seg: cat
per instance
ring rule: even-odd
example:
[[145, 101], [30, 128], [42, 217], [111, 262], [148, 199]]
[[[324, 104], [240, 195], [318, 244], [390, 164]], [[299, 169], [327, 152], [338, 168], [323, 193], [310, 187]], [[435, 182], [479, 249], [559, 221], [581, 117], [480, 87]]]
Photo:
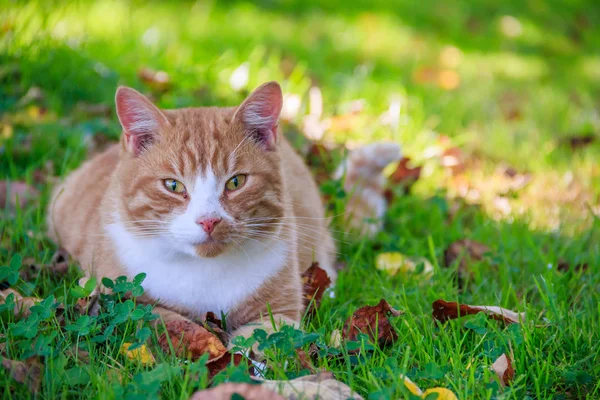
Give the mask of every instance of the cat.
[[[226, 315], [226, 325], [233, 336], [248, 336], [258, 326], [270, 327], [269, 307], [275, 322], [298, 325], [303, 309], [301, 273], [316, 260], [335, 282], [335, 244], [329, 231], [319, 190], [306, 165], [277, 128], [282, 105], [282, 90], [277, 82], [268, 82], [257, 88], [237, 107], [220, 108], [214, 107], [161, 110], [142, 94], [131, 88], [119, 86], [115, 98], [117, 115], [123, 129], [120, 141], [74, 170], [54, 191], [48, 214], [49, 235], [78, 260], [87, 276], [115, 278], [145, 273], [143, 301], [155, 304], [154, 311], [165, 321], [198, 321], [209, 311]], [[399, 150], [395, 144], [380, 146], [388, 163], [399, 158]], [[387, 163], [379, 157], [373, 164], [378, 174]], [[381, 211], [357, 213], [380, 216]]]

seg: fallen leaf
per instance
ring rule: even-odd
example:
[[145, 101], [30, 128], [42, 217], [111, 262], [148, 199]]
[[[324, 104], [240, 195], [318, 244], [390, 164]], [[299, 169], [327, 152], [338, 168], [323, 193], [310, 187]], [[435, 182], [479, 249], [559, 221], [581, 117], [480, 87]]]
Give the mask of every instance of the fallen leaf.
[[360, 332], [370, 336], [372, 340], [375, 340], [374, 336], [377, 332], [377, 342], [382, 346], [394, 342], [397, 338], [397, 334], [388, 319], [388, 314], [398, 317], [404, 312], [396, 310], [390, 306], [388, 302], [382, 299], [376, 306], [365, 306], [359, 309], [345, 322], [342, 335], [345, 340], [352, 341], [356, 341]]
[[25, 384], [32, 393], [36, 393], [40, 390], [43, 366], [37, 357], [31, 357], [23, 361], [19, 361], [7, 359], [2, 359], [2, 365], [10, 374], [12, 379], [22, 384]]
[[334, 330], [333, 330], [330, 337], [330, 341], [329, 343], [331, 347], [339, 348], [341, 345], [342, 336], [340, 330], [336, 329]]
[[433, 302], [433, 317], [437, 320], [444, 322], [451, 319], [455, 319], [463, 316], [476, 314], [482, 312], [488, 315], [489, 318], [503, 321], [506, 323], [519, 323], [525, 320], [525, 313], [519, 313], [496, 306], [472, 306], [463, 304], [459, 304], [455, 302], [447, 302], [443, 300], [437, 300]]
[[14, 312], [13, 310], [15, 316], [20, 315], [26, 318], [30, 313], [30, 308], [36, 304], [42, 301], [41, 299], [32, 297], [23, 297], [20, 293], [13, 289], [9, 288], [0, 291], [0, 304], [4, 304], [8, 296], [12, 294], [14, 297]]
[[388, 253], [380, 253], [376, 258], [376, 267], [377, 269], [388, 273], [389, 275], [394, 276], [399, 273], [409, 273], [416, 272], [418, 267], [421, 263], [425, 266], [422, 272], [425, 275], [431, 275], [434, 269], [432, 264], [427, 259], [422, 257], [413, 259], [399, 252], [390, 252]]
[[424, 391], [422, 397], [424, 399], [431, 394], [437, 394], [437, 396], [436, 400], [458, 400], [457, 396], [450, 390], [446, 388], [443, 388], [438, 387], [434, 388], [431, 388]]
[[38, 190], [25, 182], [17, 181], [9, 181], [5, 180], [0, 182], [0, 208], [4, 208], [7, 204], [14, 208], [19, 205], [22, 209], [31, 203], [31, 202], [36, 200], [39, 196]]
[[190, 400], [229, 400], [237, 397], [247, 400], [285, 400], [285, 398], [263, 385], [258, 384], [240, 383], [225, 383], [212, 388], [196, 392], [190, 397]]
[[428, 389], [423, 392], [414, 382], [404, 375], [400, 375], [401, 380], [402, 379], [405, 386], [413, 395], [426, 399], [429, 395], [433, 394], [437, 394], [436, 399], [441, 400], [458, 400], [456, 395], [450, 390], [446, 388], [436, 387]]
[[346, 385], [336, 380], [331, 372], [324, 372], [316, 374], [305, 376], [288, 381], [264, 381], [261, 386], [278, 393], [288, 399], [323, 400], [349, 399], [362, 400], [362, 397], [353, 391]]
[[301, 349], [295, 349], [300, 364], [303, 369], [308, 369], [313, 375], [316, 371], [309, 360], [307, 355], [305, 351]]
[[133, 360], [138, 362], [145, 366], [151, 366], [156, 363], [155, 359], [149, 348], [144, 344], [139, 347], [129, 351], [129, 347], [133, 344], [132, 343], [124, 342], [120, 348], [120, 353], [126, 356], [129, 360]]
[[[411, 159], [407, 157], [403, 157], [394, 171], [388, 178], [388, 186], [401, 186], [406, 193], [410, 193], [412, 187], [420, 178], [422, 166], [414, 167], [414, 168], [409, 165]], [[390, 190], [386, 190], [386, 197], [389, 203], [393, 198], [393, 192]]]
[[445, 267], [451, 267], [456, 260], [460, 260], [457, 270], [457, 277], [459, 290], [463, 288], [464, 282], [470, 275], [469, 263], [473, 261], [482, 261], [484, 254], [490, 251], [489, 247], [481, 243], [468, 239], [462, 239], [452, 243], [444, 252]]
[[506, 354], [502, 354], [492, 365], [491, 368], [496, 374], [500, 380], [501, 384], [508, 387], [514, 378], [515, 372], [512, 363], [511, 359]]
[[326, 272], [322, 269], [320, 267], [318, 262], [313, 262], [311, 266], [306, 271], [302, 273], [304, 303], [305, 307], [310, 307], [310, 312], [318, 307], [319, 307], [324, 291], [330, 286], [331, 281]]
[[166, 72], [162, 71], [157, 71], [150, 68], [144, 67], [138, 71], [138, 78], [143, 82], [155, 90], [160, 92], [164, 92], [171, 88], [170, 76]]
[[207, 366], [209, 373], [209, 380], [211, 380], [220, 372], [225, 369], [231, 364], [232, 360], [235, 366], [245, 363], [248, 365], [248, 369], [251, 376], [254, 376], [254, 370], [252, 362], [249, 359], [238, 353], [231, 354], [230, 352], [226, 352], [221, 358], [207, 364]]
[[411, 380], [407, 377], [403, 375], [400, 375], [400, 377], [403, 381], [404, 386], [413, 394], [417, 396], [421, 397], [423, 394], [422, 390]]
[[209, 362], [217, 360], [225, 354], [227, 350], [221, 341], [212, 333], [203, 327], [190, 321], [180, 320], [166, 322], [167, 332], [162, 335], [159, 340], [159, 344], [164, 352], [170, 352], [168, 336], [178, 357], [183, 358], [190, 358], [194, 360], [207, 353], [209, 354]]
[[208, 331], [213, 333], [226, 347], [229, 341], [229, 336], [223, 328], [221, 319], [220, 321], [213, 312], [208, 312], [205, 317], [205, 321], [204, 321], [203, 325]]

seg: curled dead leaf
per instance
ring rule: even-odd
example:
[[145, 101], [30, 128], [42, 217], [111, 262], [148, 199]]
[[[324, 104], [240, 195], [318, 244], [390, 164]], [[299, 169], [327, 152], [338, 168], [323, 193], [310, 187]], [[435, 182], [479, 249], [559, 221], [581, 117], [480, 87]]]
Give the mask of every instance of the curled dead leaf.
[[11, 378], [20, 383], [25, 384], [32, 393], [36, 393], [40, 390], [43, 367], [38, 357], [31, 357], [23, 361], [19, 361], [7, 359], [2, 359], [2, 365], [10, 374]]
[[267, 387], [259, 384], [237, 383], [225, 383], [212, 388], [194, 393], [190, 398], [190, 400], [231, 400], [236, 395], [246, 400], [285, 400], [285, 398]]
[[496, 374], [500, 380], [501, 384], [504, 386], [509, 386], [512, 381], [513, 381], [515, 373], [514, 369], [512, 365], [512, 361], [510, 357], [505, 354], [503, 354], [492, 364], [491, 368]]
[[23, 208], [35, 201], [39, 196], [39, 191], [30, 185], [24, 182], [3, 180], [4, 181], [0, 181], [0, 207], [4, 208], [7, 205], [13, 208], [19, 206]]
[[496, 306], [474, 306], [462, 304], [455, 302], [449, 302], [442, 300], [437, 300], [433, 302], [433, 316], [436, 320], [444, 322], [451, 319], [456, 319], [463, 316], [477, 314], [482, 312], [488, 315], [489, 318], [503, 321], [506, 323], [519, 323], [525, 321], [525, 313], [519, 313]]
[[170, 352], [169, 338], [176, 353], [177, 357], [184, 358], [190, 357], [193, 361], [205, 354], [209, 354], [209, 362], [217, 360], [227, 353], [227, 350], [221, 341], [212, 333], [203, 327], [192, 322], [184, 320], [174, 320], [166, 323], [167, 331], [159, 339], [159, 344], [164, 352]]
[[325, 271], [321, 269], [318, 262], [313, 262], [311, 266], [306, 271], [302, 273], [303, 291], [304, 303], [305, 307], [310, 307], [310, 312], [316, 308], [319, 307], [324, 291], [330, 286], [331, 280]]
[[382, 299], [376, 306], [365, 306], [359, 309], [345, 322], [342, 335], [345, 340], [356, 341], [360, 333], [368, 334], [375, 342], [375, 333], [377, 333], [377, 342], [382, 346], [392, 343], [397, 339], [397, 334], [390, 322], [389, 323], [388, 314], [398, 317], [404, 312], [392, 308], [386, 300]]

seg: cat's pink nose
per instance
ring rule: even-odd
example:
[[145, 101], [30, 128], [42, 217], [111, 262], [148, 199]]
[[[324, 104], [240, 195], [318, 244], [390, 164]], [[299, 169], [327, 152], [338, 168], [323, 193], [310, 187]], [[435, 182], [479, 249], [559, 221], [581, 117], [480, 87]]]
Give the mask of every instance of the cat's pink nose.
[[205, 232], [210, 235], [213, 231], [215, 227], [222, 220], [219, 218], [200, 218], [196, 220], [196, 223], [202, 226]]

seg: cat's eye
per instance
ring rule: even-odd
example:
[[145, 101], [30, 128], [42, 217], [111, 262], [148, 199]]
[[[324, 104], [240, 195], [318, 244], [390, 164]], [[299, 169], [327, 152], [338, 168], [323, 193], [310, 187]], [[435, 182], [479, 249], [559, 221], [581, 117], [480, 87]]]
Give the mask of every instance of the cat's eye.
[[172, 179], [164, 179], [164, 184], [167, 189], [168, 190], [175, 193], [184, 193], [186, 189], [184, 185], [180, 182], [178, 180]]
[[239, 189], [245, 184], [247, 176], [243, 174], [240, 174], [233, 177], [228, 180], [225, 186], [226, 190], [230, 191], [234, 191]]

